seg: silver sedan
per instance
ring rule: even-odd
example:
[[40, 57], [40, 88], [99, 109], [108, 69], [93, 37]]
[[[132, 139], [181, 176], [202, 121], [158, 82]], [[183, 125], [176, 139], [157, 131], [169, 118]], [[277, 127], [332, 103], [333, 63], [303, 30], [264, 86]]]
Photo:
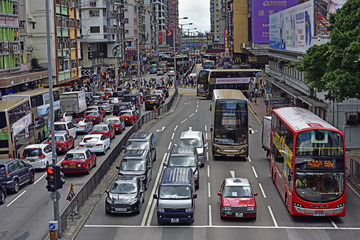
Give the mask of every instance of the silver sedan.
[[75, 124], [77, 128], [76, 131], [78, 133], [82, 133], [86, 134], [90, 132], [91, 132], [92, 128], [93, 128], [93, 124], [92, 121], [91, 121], [87, 119], [84, 119], [80, 121], [76, 124]]

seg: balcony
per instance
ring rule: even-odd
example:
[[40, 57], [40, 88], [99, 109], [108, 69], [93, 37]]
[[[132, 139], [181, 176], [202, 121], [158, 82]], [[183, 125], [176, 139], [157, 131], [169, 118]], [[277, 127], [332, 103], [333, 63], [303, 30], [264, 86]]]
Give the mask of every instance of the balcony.
[[63, 6], [62, 5], [61, 14], [64, 15], [68, 15], [68, 8]]
[[60, 82], [65, 80], [71, 78], [71, 72], [70, 70], [67, 70], [63, 71], [59, 71], [58, 78], [58, 83], [60, 83]]

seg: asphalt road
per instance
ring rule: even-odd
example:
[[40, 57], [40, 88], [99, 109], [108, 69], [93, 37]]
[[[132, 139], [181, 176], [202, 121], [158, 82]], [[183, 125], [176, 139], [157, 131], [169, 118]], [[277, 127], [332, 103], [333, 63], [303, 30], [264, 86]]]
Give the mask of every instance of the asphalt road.
[[[269, 163], [261, 146], [261, 124], [254, 114], [250, 113], [250, 123], [252, 131], [250, 138], [250, 158], [238, 160], [231, 159], [214, 161], [208, 148], [209, 161], [205, 162], [205, 167], [200, 169], [200, 187], [197, 193], [195, 216], [195, 222], [191, 225], [169, 225], [161, 226], [157, 225], [155, 201], [151, 198], [157, 186], [163, 162], [168, 156], [171, 147], [179, 139], [181, 132], [190, 129], [203, 131], [208, 143], [210, 139], [211, 112], [209, 110], [209, 100], [197, 99], [195, 90], [187, 89], [180, 89], [181, 97], [174, 112], [156, 122], [147, 129], [156, 135], [157, 143], [157, 160], [154, 164], [152, 180], [150, 187], [146, 192], [145, 205], [139, 215], [105, 215], [105, 194], [103, 195], [77, 236], [78, 240], [107, 238], [105, 239], [239, 239], [243, 238], [253, 239], [357, 239], [360, 229], [357, 217], [359, 210], [359, 196], [349, 188], [347, 188], [347, 208], [346, 217], [323, 218], [319, 217], [301, 217], [291, 216], [287, 211], [281, 198], [270, 177], [269, 170]], [[219, 198], [217, 194], [223, 179], [230, 176], [248, 177], [255, 191], [260, 194], [257, 196], [258, 216], [256, 220], [221, 220], [219, 214]]]
[[[54, 219], [53, 202], [50, 198], [50, 194], [46, 189], [46, 174], [44, 170], [36, 170], [35, 183], [30, 185], [26, 184], [21, 187], [19, 192], [16, 194], [8, 193], [5, 204], [0, 206], [0, 240], [23, 240], [28, 239], [32, 240], [43, 239], [48, 233], [48, 223]], [[59, 203], [60, 213], [67, 206], [68, 202], [66, 198], [70, 190], [70, 184], [73, 183], [76, 192], [87, 182], [95, 171], [101, 164], [105, 160], [107, 155], [99, 155], [97, 158], [97, 166], [91, 170], [89, 175], [79, 174], [64, 176], [65, 183], [63, 189], [58, 190], [61, 196]], [[116, 146], [121, 139], [130, 128], [132, 126], [127, 126], [125, 130], [122, 134], [116, 136], [111, 142], [111, 147]], [[146, 75], [144, 79], [156, 78], [158, 83], [160, 83], [160, 78], [164, 76]], [[79, 134], [75, 140], [75, 145], [76, 147], [84, 136]], [[64, 157], [64, 155], [58, 155], [57, 158], [58, 166]], [[143, 108], [142, 113], [146, 112]], [[106, 153], [109, 154], [110, 150]]]

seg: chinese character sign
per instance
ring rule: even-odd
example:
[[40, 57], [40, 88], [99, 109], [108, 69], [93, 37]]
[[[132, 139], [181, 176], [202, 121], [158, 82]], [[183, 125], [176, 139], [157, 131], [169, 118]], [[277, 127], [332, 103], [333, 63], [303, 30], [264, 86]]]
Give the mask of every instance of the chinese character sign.
[[255, 43], [265, 43], [269, 42], [269, 16], [284, 9], [297, 5], [298, 0], [278, 0], [280, 1], [274, 0], [252, 0], [252, 41]]

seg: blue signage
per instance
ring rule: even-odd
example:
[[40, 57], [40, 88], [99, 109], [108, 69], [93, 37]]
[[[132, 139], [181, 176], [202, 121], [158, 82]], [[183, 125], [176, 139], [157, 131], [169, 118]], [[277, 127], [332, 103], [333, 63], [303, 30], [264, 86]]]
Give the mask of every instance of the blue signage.
[[49, 225], [49, 229], [52, 230], [53, 230], [57, 227], [56, 226], [54, 223], [50, 223]]

